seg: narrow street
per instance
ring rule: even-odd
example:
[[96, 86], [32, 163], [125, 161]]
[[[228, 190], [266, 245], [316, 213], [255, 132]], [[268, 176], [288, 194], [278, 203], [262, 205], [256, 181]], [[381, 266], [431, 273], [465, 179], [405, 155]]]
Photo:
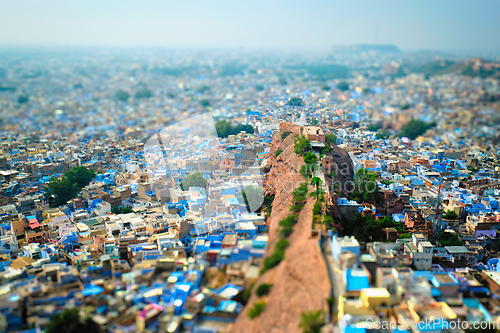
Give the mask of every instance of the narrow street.
[[338, 263], [333, 257], [331, 251], [331, 238], [327, 236], [322, 236], [322, 253], [325, 258], [328, 268], [328, 272], [333, 288], [331, 297], [335, 298], [331, 310], [330, 316], [331, 332], [340, 332], [338, 324], [338, 305], [339, 297], [344, 293], [344, 287], [342, 275], [342, 271], [338, 267]]

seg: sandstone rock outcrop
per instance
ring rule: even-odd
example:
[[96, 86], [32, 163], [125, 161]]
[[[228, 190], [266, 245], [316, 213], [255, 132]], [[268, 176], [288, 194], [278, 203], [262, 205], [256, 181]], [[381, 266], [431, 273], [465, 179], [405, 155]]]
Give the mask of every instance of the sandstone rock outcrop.
[[[290, 245], [286, 250], [285, 258], [281, 261], [279, 265], [261, 275], [258, 279], [248, 303], [230, 331], [238, 333], [249, 332], [300, 332], [299, 323], [302, 312], [321, 309], [326, 312], [327, 308], [326, 300], [329, 296], [330, 288], [330, 283], [327, 269], [323, 260], [317, 237], [311, 237], [312, 219], [312, 209], [315, 199], [308, 196], [307, 203], [300, 213], [292, 235], [288, 238]], [[266, 194], [274, 194], [275, 198], [272, 205], [272, 211], [268, 221], [269, 231], [269, 242], [266, 251], [266, 257], [273, 252], [275, 244], [279, 239], [279, 221], [291, 214], [290, 209], [292, 202], [292, 191], [305, 181], [299, 171], [303, 164], [303, 157], [295, 155], [293, 147], [295, 134], [300, 134], [300, 126], [285, 122], [280, 125], [280, 131], [274, 136], [269, 155], [269, 171], [266, 178], [265, 187]], [[266, 310], [253, 320], [248, 317], [248, 311], [256, 301], [266, 301]], [[262, 283], [274, 284], [269, 294], [260, 299], [254, 293], [255, 289]], [[291, 133], [283, 140], [280, 136], [283, 132]], [[283, 150], [276, 158], [275, 153], [279, 149]]]

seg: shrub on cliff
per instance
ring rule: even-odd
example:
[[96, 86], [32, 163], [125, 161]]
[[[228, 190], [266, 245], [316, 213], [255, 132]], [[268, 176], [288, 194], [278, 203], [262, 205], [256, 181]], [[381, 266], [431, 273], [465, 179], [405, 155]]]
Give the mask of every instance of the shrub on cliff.
[[321, 331], [321, 327], [325, 325], [325, 320], [324, 315], [322, 310], [312, 311], [302, 312], [301, 319], [298, 327], [302, 328], [304, 333], [318, 333]]
[[250, 309], [248, 313], [249, 318], [253, 319], [260, 315], [265, 309], [266, 307], [266, 303], [264, 302], [256, 302]]
[[271, 289], [273, 285], [271, 284], [264, 284], [266, 283], [259, 285], [256, 291], [256, 295], [260, 297], [261, 297], [268, 294]]
[[276, 249], [280, 251], [284, 251], [289, 245], [289, 241], [285, 239], [281, 239], [276, 243], [275, 248]]
[[277, 251], [275, 248], [275, 251], [270, 255], [264, 259], [263, 266], [261, 273], [265, 273], [264, 272], [277, 266], [284, 258], [284, 251]]
[[293, 192], [292, 191], [293, 201], [293, 205], [289, 209], [293, 212], [300, 212], [305, 205], [306, 201], [306, 196], [308, 192], [308, 187], [307, 183], [303, 183], [303, 184]]
[[305, 136], [301, 135], [303, 136], [297, 136], [295, 137], [294, 148], [294, 152], [298, 155], [302, 155], [303, 153], [308, 151], [311, 147], [310, 140], [308, 140]]
[[281, 236], [286, 238], [292, 234], [294, 225], [297, 223], [297, 216], [295, 215], [291, 215], [286, 218], [282, 220], [279, 222], [279, 226], [281, 226], [280, 234]]
[[285, 253], [286, 248], [289, 246], [289, 241], [285, 239], [281, 238], [276, 244], [274, 250], [272, 254], [265, 258], [264, 257], [263, 268], [261, 269], [261, 273], [264, 273], [266, 271], [275, 267], [284, 259]]
[[318, 167], [318, 160], [317, 155], [311, 152], [306, 152], [304, 155], [303, 159], [305, 164], [301, 167], [300, 172], [303, 176], [304, 178], [308, 179], [314, 176]]

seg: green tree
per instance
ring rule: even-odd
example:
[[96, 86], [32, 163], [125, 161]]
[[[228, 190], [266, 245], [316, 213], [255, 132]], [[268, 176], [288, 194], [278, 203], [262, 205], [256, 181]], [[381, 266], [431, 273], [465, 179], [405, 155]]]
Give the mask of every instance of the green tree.
[[200, 103], [202, 107], [206, 107], [210, 106], [210, 101], [207, 99], [202, 99], [201, 98]]
[[232, 135], [232, 126], [229, 122], [225, 120], [220, 120], [222, 121], [217, 121], [215, 124], [216, 130], [219, 137], [224, 138], [229, 137], [227, 136]]
[[317, 154], [315, 154], [311, 152], [306, 152], [303, 157], [304, 163], [308, 164], [312, 164], [317, 163], [318, 159], [316, 155]]
[[322, 207], [321, 201], [317, 200], [314, 205], [313, 208], [313, 215], [319, 215], [321, 211]]
[[455, 211], [445, 211], [445, 214], [443, 214], [442, 218], [449, 220], [456, 220], [460, 217], [459, 216]]
[[327, 142], [331, 144], [335, 144], [336, 140], [336, 135], [332, 133], [329, 133], [325, 135], [325, 138]]
[[349, 90], [349, 85], [346, 81], [342, 81], [337, 84], [337, 88], [340, 90], [345, 91]]
[[315, 126], [319, 124], [319, 121], [315, 118], [314, 117], [311, 121], [311, 125]]
[[135, 98], [138, 99], [145, 98], [149, 98], [153, 96], [152, 92], [148, 89], [142, 89], [138, 91], [137, 91], [135, 95]]
[[438, 241], [441, 245], [442, 246], [462, 246], [463, 244], [458, 235], [454, 233], [445, 231], [441, 231], [438, 237]]
[[196, 172], [184, 177], [184, 178], [181, 183], [181, 189], [186, 191], [190, 189], [189, 188], [193, 187], [197, 187], [206, 188], [208, 182], [207, 179], [203, 178], [203, 176], [200, 172]]
[[286, 77], [284, 76], [279, 76], [278, 81], [280, 85], [284, 85], [288, 84], [288, 81]]
[[472, 165], [467, 165], [467, 170], [474, 172], [480, 171], [479, 170], [479, 168], [475, 167]]
[[116, 94], [116, 96], [119, 100], [124, 102], [128, 100], [130, 96], [130, 95], [127, 91], [121, 90], [119, 90]]
[[315, 311], [309, 311], [301, 313], [301, 318], [299, 323], [299, 327], [302, 328], [304, 333], [320, 333], [321, 327], [325, 325], [325, 320], [324, 315], [322, 310]]
[[126, 206], [122, 208], [122, 214], [126, 214], [131, 213], [133, 212], [132, 208], [128, 207], [130, 206]]
[[133, 211], [129, 206], [125, 206], [123, 207], [113, 207], [112, 209], [112, 213], [115, 214], [125, 214], [132, 213]]
[[101, 332], [99, 327], [92, 319], [88, 318], [82, 320], [79, 314], [79, 310], [75, 308], [67, 309], [58, 314], [53, 315], [48, 323], [46, 333], [60, 333], [62, 332], [67, 333], [97, 333]]
[[66, 204], [66, 202], [76, 197], [81, 188], [83, 188], [91, 182], [94, 176], [94, 171], [82, 166], [78, 166], [73, 168], [64, 174], [63, 178], [52, 178], [48, 183], [45, 189], [46, 195], [55, 197], [52, 203], [52, 207], [55, 207]]
[[232, 132], [234, 136], [235, 135], [238, 134], [242, 132], [245, 132], [249, 134], [253, 134], [255, 130], [254, 131], [254, 127], [248, 124], [239, 124], [234, 128]]
[[315, 186], [317, 189], [321, 184], [322, 182], [320, 178], [318, 177], [313, 177], [311, 180], [311, 185]]
[[77, 166], [66, 172], [64, 176], [72, 183], [76, 183], [80, 189], [86, 186], [91, 182], [95, 175], [94, 171], [87, 168], [83, 166]]
[[25, 103], [29, 101], [29, 97], [25, 95], [19, 95], [18, 98], [18, 103], [21, 104]]
[[230, 135], [236, 135], [242, 132], [245, 132], [249, 134], [253, 134], [255, 130], [254, 130], [253, 126], [252, 126], [248, 124], [239, 124], [235, 127], [232, 126], [229, 122], [225, 120], [220, 120], [222, 121], [217, 121], [215, 124], [216, 130], [218, 134], [219, 137], [224, 138], [228, 137]]
[[303, 101], [301, 97], [293, 97], [288, 100], [287, 105], [292, 106], [296, 106], [300, 107], [303, 106]]
[[300, 171], [301, 173], [306, 179], [312, 177], [315, 173], [318, 168], [318, 163], [317, 165], [318, 159], [315, 153], [310, 152], [306, 152], [304, 155], [303, 159], [305, 164], [301, 167]]
[[371, 172], [364, 168], [357, 171], [355, 181], [354, 188], [349, 195], [350, 199], [358, 202], [359, 203], [366, 202], [371, 203], [375, 203], [376, 197], [377, 192], [378, 194], [379, 188], [376, 180], [378, 177], [377, 173]]
[[277, 157], [284, 151], [281, 149], [279, 149], [275, 151], [275, 157]]
[[382, 241], [386, 239], [386, 235], [383, 229], [388, 228], [394, 228], [400, 233], [404, 231], [400, 223], [394, 221], [389, 217], [385, 217], [382, 219], [374, 219], [369, 216], [364, 216], [358, 212], [353, 219], [344, 221], [343, 224], [344, 233], [347, 235], [355, 235], [361, 239], [368, 241]]
[[199, 88], [197, 90], [198, 93], [202, 93], [206, 92], [210, 90], [210, 86], [206, 85], [204, 85]]
[[253, 186], [251, 185], [247, 185], [242, 192], [242, 195], [246, 205], [249, 212], [254, 212], [258, 210], [262, 205], [264, 196], [264, 193], [262, 188]]
[[412, 235], [408, 233], [405, 233], [401, 235], [401, 238], [404, 239], [412, 238]]
[[375, 137], [378, 139], [384, 140], [389, 138], [390, 136], [390, 134], [388, 130], [387, 129], [383, 129], [375, 134]]
[[296, 136], [295, 139], [294, 146], [294, 150], [297, 155], [300, 155], [309, 150], [310, 150], [311, 146], [310, 141], [306, 137], [302, 135], [303, 136]]
[[368, 131], [377, 132], [381, 127], [375, 124], [370, 124], [367, 128]]
[[78, 185], [69, 181], [67, 177], [57, 178], [54, 177], [49, 181], [45, 190], [48, 196], [53, 196], [54, 198], [52, 203], [52, 207], [57, 207], [66, 204], [70, 200], [74, 198], [78, 195], [79, 189]]
[[430, 128], [435, 126], [435, 123], [432, 123], [428, 124], [424, 122], [417, 120], [411, 120], [401, 127], [401, 129], [399, 133], [398, 132], [398, 137], [407, 137], [412, 140], [416, 139], [418, 136], [422, 135]]

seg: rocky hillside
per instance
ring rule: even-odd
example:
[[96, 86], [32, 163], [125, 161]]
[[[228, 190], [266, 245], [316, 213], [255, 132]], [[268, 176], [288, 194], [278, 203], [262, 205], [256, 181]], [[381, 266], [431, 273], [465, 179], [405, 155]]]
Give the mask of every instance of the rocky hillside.
[[[299, 214], [298, 221], [294, 228], [294, 232], [288, 238], [290, 245], [286, 250], [284, 259], [275, 267], [267, 271], [258, 278], [247, 305], [233, 326], [230, 332], [302, 332], [298, 325], [303, 312], [313, 310], [320, 310], [327, 311], [327, 305], [326, 300], [329, 295], [330, 284], [326, 266], [321, 253], [317, 237], [311, 237], [312, 219], [312, 208], [316, 199], [307, 196], [307, 202]], [[300, 134], [300, 126], [289, 123], [281, 123], [279, 132], [274, 136], [270, 152], [269, 171], [266, 180], [265, 190], [267, 194], [275, 194], [269, 221], [269, 242], [266, 252], [266, 257], [273, 253], [276, 242], [280, 239], [278, 222], [290, 215], [290, 207], [292, 203], [292, 192], [305, 181], [299, 172], [303, 162], [303, 158], [295, 154], [293, 147], [295, 134]], [[266, 302], [266, 309], [257, 317], [251, 320], [247, 314], [255, 302]], [[262, 283], [274, 284], [268, 295], [261, 297], [255, 296], [255, 291]], [[282, 132], [290, 133], [287, 137], [282, 139]], [[279, 150], [283, 150], [276, 158], [275, 153]]]

